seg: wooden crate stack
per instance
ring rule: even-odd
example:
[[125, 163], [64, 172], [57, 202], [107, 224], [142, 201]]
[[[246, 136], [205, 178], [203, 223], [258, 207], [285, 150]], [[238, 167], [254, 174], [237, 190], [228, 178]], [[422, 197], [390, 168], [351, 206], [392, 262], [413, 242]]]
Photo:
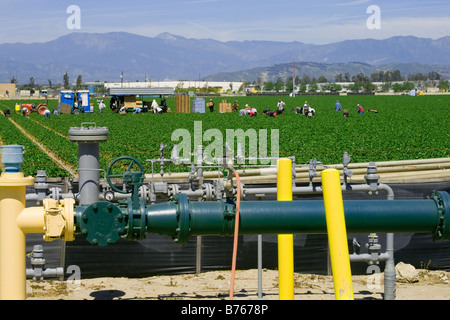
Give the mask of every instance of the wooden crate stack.
[[133, 109], [133, 108], [137, 107], [137, 101], [136, 96], [125, 96], [124, 99], [124, 104], [125, 108], [129, 109]]
[[176, 113], [191, 113], [191, 107], [190, 96], [188, 95], [176, 95]]
[[232, 111], [231, 103], [228, 103], [227, 100], [223, 100], [219, 105], [219, 112], [222, 113], [231, 113]]

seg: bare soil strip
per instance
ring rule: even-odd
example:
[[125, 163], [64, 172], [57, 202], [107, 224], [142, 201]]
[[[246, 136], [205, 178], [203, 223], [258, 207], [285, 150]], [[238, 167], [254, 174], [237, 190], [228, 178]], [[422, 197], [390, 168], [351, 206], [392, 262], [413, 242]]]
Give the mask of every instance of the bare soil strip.
[[[81, 279], [79, 284], [68, 281], [54, 281], [50, 280], [42, 281], [27, 280], [27, 300], [51, 300], [55, 299], [68, 300], [229, 300], [230, 276], [230, 271], [222, 270], [192, 274], [155, 276], [144, 278], [107, 278]], [[396, 285], [396, 300], [450, 300], [450, 288], [449, 284], [450, 272], [442, 271], [418, 270], [418, 277], [415, 282], [404, 282], [399, 276]], [[294, 273], [294, 280], [295, 300], [336, 300], [332, 276]], [[379, 274], [379, 281], [374, 281], [373, 275], [352, 276], [353, 291], [355, 300], [384, 300], [384, 274]], [[238, 270], [236, 274], [234, 300], [258, 300], [258, 275], [257, 270]], [[279, 286], [278, 271], [263, 269], [262, 282], [262, 300], [279, 300]]]

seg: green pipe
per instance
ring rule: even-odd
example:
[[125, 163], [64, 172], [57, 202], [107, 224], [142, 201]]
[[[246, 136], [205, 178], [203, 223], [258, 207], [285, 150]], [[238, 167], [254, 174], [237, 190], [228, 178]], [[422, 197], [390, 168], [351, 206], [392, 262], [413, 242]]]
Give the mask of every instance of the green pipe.
[[[428, 233], [433, 235], [435, 239], [450, 240], [450, 197], [447, 192], [435, 192], [431, 198], [424, 200], [348, 200], [344, 201], [344, 209], [348, 233], [368, 233], [372, 232], [383, 233]], [[189, 236], [204, 235], [232, 236], [234, 231], [234, 225], [235, 203], [231, 201], [205, 202], [190, 202], [185, 195], [179, 194], [176, 202], [172, 202], [147, 206], [147, 232], [172, 236], [179, 243], [185, 243]], [[325, 234], [327, 230], [324, 205], [323, 201], [310, 201], [306, 200], [289, 202], [265, 201], [242, 201], [240, 208], [240, 234], [247, 235], [282, 234]]]
[[[215, 202], [190, 202], [185, 194], [178, 194], [175, 201], [147, 206], [141, 198], [137, 209], [130, 198], [126, 204], [117, 206], [107, 202], [98, 202], [88, 206], [75, 207], [75, 220], [76, 232], [82, 234], [90, 243], [102, 246], [110, 245], [120, 239], [137, 240], [144, 239], [146, 233], [151, 233], [172, 236], [178, 244], [188, 242], [189, 236], [206, 235], [232, 236], [234, 232], [234, 219], [237, 205], [229, 199]], [[343, 201], [347, 232], [352, 233], [431, 233], [436, 240], [450, 240], [450, 195], [446, 192], [436, 192], [427, 200], [351, 200]], [[288, 234], [327, 234], [324, 201], [241, 201], [239, 233], [243, 235]]]

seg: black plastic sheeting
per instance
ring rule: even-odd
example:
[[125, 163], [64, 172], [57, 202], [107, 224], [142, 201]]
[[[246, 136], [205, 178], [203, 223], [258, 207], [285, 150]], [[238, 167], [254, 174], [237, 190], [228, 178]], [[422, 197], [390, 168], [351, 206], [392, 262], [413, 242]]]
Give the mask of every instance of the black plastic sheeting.
[[[80, 236], [73, 242], [66, 242], [64, 269], [67, 277], [72, 274], [67, 272], [69, 266], [76, 265], [81, 269], [81, 278], [110, 277], [145, 277], [157, 275], [196, 273], [197, 237], [191, 237], [186, 245], [176, 245], [170, 237], [147, 234], [147, 239], [134, 242], [122, 240], [108, 247], [99, 247], [91, 245]], [[410, 264], [418, 268], [436, 269], [450, 271], [450, 241], [433, 241], [430, 234], [394, 234], [394, 255], [395, 263], [402, 262]], [[327, 235], [294, 235], [294, 271], [302, 273], [329, 274]], [[231, 269], [233, 237], [202, 236], [201, 271]], [[392, 185], [396, 199], [426, 199], [434, 190], [450, 192], [450, 183], [434, 183], [430, 184], [410, 184]], [[257, 236], [239, 236], [237, 263], [237, 269], [248, 269], [257, 268]], [[48, 244], [42, 240], [42, 235], [33, 234], [27, 236], [27, 253], [31, 252], [35, 244], [43, 245], [47, 268], [62, 266], [61, 257], [63, 242], [59, 240]], [[278, 268], [277, 251], [277, 235], [262, 237], [263, 252], [262, 256], [263, 268], [274, 269]], [[366, 253], [367, 234], [349, 234], [349, 251], [353, 254], [352, 241], [355, 237], [361, 245], [360, 253]], [[343, 193], [344, 200], [361, 199], [386, 199], [386, 194], [370, 196], [365, 193]], [[351, 262], [352, 274], [365, 274], [368, 267], [367, 263]], [[386, 244], [386, 234], [378, 234], [382, 248], [381, 252], [385, 252]], [[306, 199], [321, 199], [321, 195], [311, 195]], [[384, 265], [381, 261], [380, 266], [383, 271]], [[31, 267], [28, 259], [27, 268]]]

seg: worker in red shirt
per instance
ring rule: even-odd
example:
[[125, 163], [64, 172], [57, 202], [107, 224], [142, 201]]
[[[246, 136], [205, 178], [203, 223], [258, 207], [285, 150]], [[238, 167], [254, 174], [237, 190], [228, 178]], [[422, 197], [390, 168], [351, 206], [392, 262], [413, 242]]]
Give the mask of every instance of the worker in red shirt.
[[364, 111], [363, 107], [359, 104], [358, 103], [357, 108], [359, 114], [363, 114], [364, 112]]

